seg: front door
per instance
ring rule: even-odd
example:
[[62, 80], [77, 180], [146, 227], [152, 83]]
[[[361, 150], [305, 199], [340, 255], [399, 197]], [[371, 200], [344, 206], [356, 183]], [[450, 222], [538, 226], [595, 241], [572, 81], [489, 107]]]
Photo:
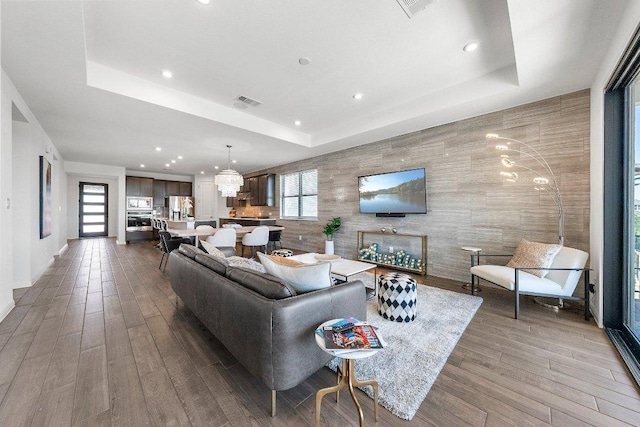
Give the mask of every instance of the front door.
[[79, 182], [79, 237], [95, 237], [108, 235], [108, 184]]

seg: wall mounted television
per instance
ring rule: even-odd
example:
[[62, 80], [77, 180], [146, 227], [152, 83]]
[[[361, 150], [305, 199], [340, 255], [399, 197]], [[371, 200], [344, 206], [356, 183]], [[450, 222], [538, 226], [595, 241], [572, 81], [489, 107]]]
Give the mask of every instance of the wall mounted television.
[[425, 168], [413, 169], [358, 177], [359, 193], [359, 207], [360, 213], [371, 213], [381, 217], [403, 217], [407, 214], [426, 214], [427, 210], [426, 201], [426, 189]]

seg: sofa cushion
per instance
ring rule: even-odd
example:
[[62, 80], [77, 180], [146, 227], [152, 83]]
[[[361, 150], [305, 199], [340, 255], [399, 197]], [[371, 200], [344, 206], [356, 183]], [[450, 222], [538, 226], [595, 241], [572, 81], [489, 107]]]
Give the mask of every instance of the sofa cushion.
[[[513, 256], [506, 266], [513, 268], [533, 267], [536, 268], [546, 268], [550, 267], [561, 246], [554, 244], [546, 244], [534, 242], [530, 242], [525, 239], [521, 239], [515, 251]], [[541, 278], [547, 276], [548, 270], [527, 270], [528, 273]]]
[[267, 298], [274, 299], [283, 299], [296, 295], [295, 289], [280, 281], [277, 278], [267, 274], [244, 268], [230, 266], [227, 270], [227, 278], [234, 281], [243, 286]]
[[328, 261], [315, 264], [306, 264], [293, 266], [280, 264], [274, 261], [266, 255], [258, 252], [258, 257], [268, 273], [277, 277], [295, 289], [297, 293], [302, 293], [330, 287], [332, 284], [330, 273], [331, 265]]
[[229, 264], [229, 263], [223, 256], [222, 258], [211, 254], [202, 253], [195, 256], [195, 261], [204, 266], [223, 276], [226, 274], [226, 270]]
[[184, 255], [191, 259], [195, 260], [195, 256], [199, 254], [201, 255], [206, 253], [195, 246], [184, 243], [182, 243], [179, 247], [179, 252]]
[[213, 255], [218, 257], [225, 258], [225, 254], [221, 251], [215, 246], [201, 239], [200, 243], [202, 247], [203, 250], [209, 254]]

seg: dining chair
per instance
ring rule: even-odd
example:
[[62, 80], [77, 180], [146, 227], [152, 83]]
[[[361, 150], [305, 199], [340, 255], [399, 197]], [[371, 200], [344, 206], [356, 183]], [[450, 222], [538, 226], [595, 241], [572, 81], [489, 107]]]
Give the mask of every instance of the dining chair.
[[243, 236], [242, 241], [242, 256], [244, 256], [244, 250], [245, 246], [249, 246], [251, 249], [251, 257], [255, 256], [255, 247], [264, 247], [266, 252], [266, 247], [268, 243], [269, 239], [269, 227], [265, 226], [258, 226], [251, 232]]
[[271, 245], [275, 251], [276, 247], [276, 244], [279, 243], [280, 245], [281, 250], [282, 248], [281, 240], [282, 230], [270, 230], [269, 233], [269, 237], [267, 247], [271, 247]]
[[236, 243], [236, 230], [233, 228], [223, 228], [216, 231], [214, 235], [207, 237], [206, 241], [211, 244], [217, 247], [235, 247]]
[[182, 238], [178, 237], [172, 238], [170, 233], [166, 231], [160, 231], [159, 233], [162, 252], [162, 256], [161, 261], [159, 267], [164, 272], [166, 268], [166, 261], [163, 269], [162, 265], [166, 255], [168, 260], [170, 252], [178, 248], [182, 243], [191, 244], [191, 241], [187, 238]]

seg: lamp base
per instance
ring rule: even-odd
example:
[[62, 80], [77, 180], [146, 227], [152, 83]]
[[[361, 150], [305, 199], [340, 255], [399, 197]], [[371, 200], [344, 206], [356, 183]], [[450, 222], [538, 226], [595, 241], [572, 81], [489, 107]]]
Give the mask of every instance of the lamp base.
[[534, 301], [538, 304], [545, 308], [557, 311], [564, 308], [568, 308], [571, 306], [565, 302], [562, 298], [544, 297], [534, 297]]

